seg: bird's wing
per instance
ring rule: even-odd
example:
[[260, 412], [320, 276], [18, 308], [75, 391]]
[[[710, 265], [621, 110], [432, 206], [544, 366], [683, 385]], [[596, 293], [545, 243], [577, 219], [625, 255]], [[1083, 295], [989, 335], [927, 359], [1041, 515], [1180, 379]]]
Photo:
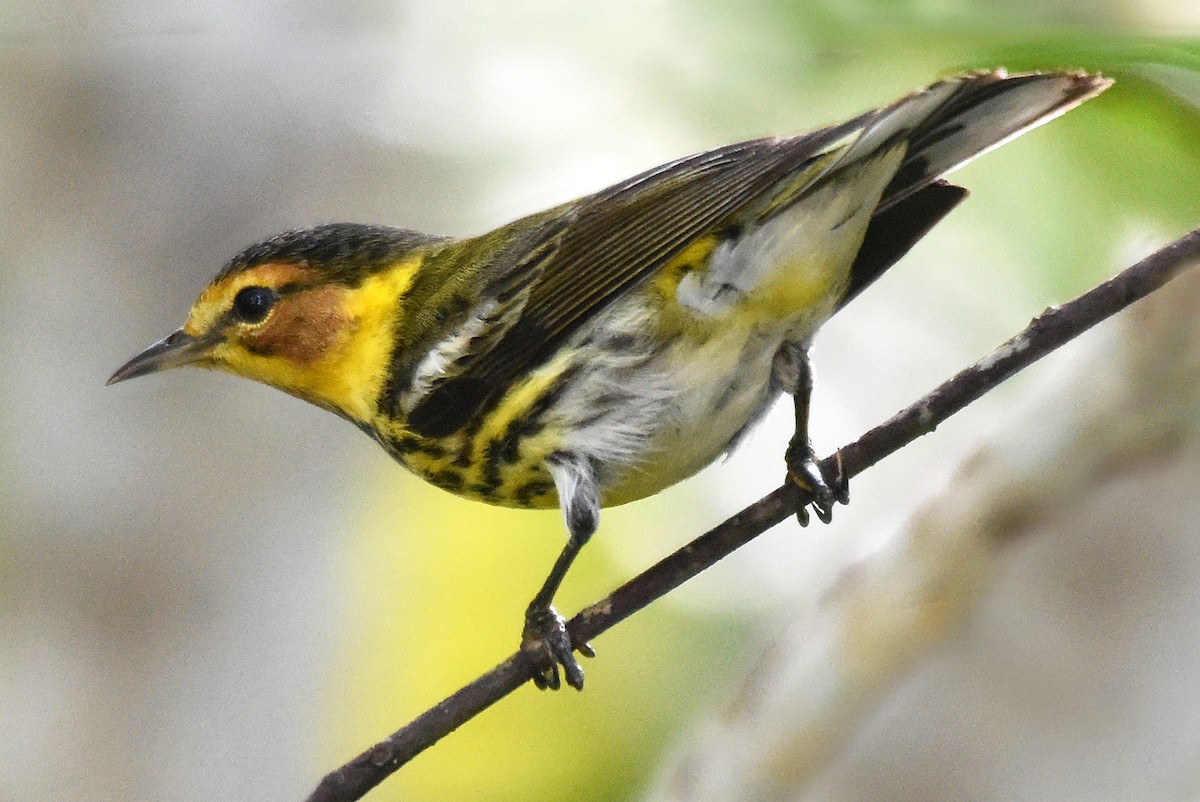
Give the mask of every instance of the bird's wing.
[[817, 176], [825, 159], [815, 159], [859, 126], [857, 121], [788, 140], [764, 139], [735, 144], [691, 156], [651, 170], [584, 199], [572, 209], [570, 222], [552, 233], [534, 280], [524, 290], [517, 318], [505, 321], [504, 335], [458, 364], [460, 370], [435, 384], [408, 413], [408, 428], [419, 435], [437, 437], [457, 431], [482, 409], [561, 346], [581, 325], [670, 261], [696, 239], [734, 221], [736, 213], [789, 178], [803, 174], [808, 164]]

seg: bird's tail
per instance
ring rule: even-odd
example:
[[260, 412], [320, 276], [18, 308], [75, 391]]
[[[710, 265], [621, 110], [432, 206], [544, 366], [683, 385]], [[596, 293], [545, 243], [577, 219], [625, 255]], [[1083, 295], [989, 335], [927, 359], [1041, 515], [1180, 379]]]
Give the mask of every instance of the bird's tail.
[[841, 306], [853, 298], [907, 252], [922, 236], [968, 195], [966, 190], [942, 180], [944, 175], [1018, 135], [1065, 112], [1106, 89], [1112, 82], [1101, 76], [1083, 73], [1043, 73], [1008, 76], [1003, 70], [962, 75], [938, 83], [859, 118], [855, 137], [825, 175], [830, 177], [902, 142], [906, 149], [895, 175], [884, 189], [850, 273], [850, 281]]
[[1112, 82], [1102, 76], [1080, 72], [1007, 75], [1003, 70], [965, 74], [935, 84], [870, 113], [858, 135], [829, 171], [863, 160], [904, 140], [907, 149], [897, 173], [884, 192], [877, 212], [883, 212], [962, 165], [1030, 129], [1051, 120], [1106, 89]]

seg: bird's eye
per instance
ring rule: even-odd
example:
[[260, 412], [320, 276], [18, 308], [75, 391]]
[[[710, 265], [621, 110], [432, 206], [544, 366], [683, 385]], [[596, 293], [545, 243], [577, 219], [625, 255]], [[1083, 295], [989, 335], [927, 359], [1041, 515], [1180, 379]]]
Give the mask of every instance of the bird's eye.
[[269, 288], [257, 286], [250, 286], [242, 289], [235, 296], [232, 307], [234, 315], [241, 321], [248, 323], [258, 323], [265, 319], [272, 306], [278, 298], [277, 294]]

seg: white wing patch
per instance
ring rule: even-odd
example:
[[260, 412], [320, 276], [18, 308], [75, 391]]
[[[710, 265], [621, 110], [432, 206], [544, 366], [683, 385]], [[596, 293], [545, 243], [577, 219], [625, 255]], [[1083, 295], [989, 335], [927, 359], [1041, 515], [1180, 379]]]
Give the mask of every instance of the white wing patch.
[[462, 358], [478, 353], [481, 339], [486, 339], [490, 342], [503, 329], [501, 319], [509, 306], [495, 301], [487, 301], [480, 305], [462, 325], [439, 342], [423, 357], [414, 370], [412, 381], [400, 398], [400, 406], [407, 413], [411, 412], [421, 400], [429, 394], [437, 383], [458, 373], [454, 364]]

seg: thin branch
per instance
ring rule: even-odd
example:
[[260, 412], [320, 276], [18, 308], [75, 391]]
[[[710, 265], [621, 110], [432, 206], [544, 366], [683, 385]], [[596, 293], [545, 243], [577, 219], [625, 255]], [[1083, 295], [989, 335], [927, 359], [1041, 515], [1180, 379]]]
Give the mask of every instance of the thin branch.
[[[1021, 369], [1158, 288], [1200, 260], [1200, 229], [1196, 229], [1088, 292], [1059, 307], [1048, 308], [1016, 336], [909, 407], [823, 461], [822, 469], [832, 474], [839, 462], [846, 477], [851, 478], [923, 435]], [[567, 624], [574, 644], [581, 644], [593, 639], [791, 515], [808, 499], [797, 487], [784, 485], [623, 585], [606, 598], [584, 609]], [[307, 802], [349, 802], [360, 798], [415, 756], [529, 680], [531, 668], [519, 651], [386, 739], [325, 777]]]

